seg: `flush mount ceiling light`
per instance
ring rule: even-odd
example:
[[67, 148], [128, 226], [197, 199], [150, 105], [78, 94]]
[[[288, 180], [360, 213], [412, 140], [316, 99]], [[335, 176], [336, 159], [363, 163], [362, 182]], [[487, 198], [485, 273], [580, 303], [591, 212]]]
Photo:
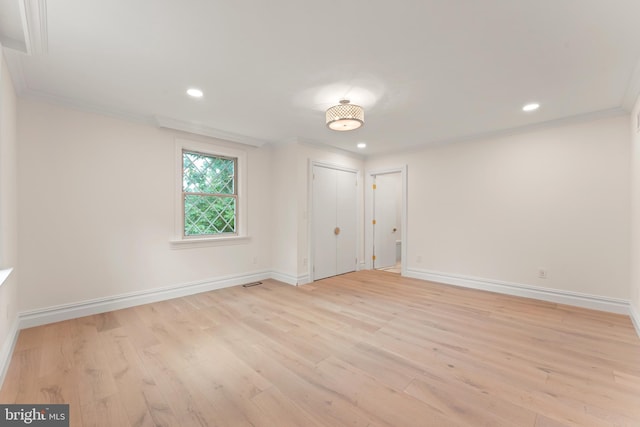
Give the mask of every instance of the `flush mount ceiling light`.
[[525, 112], [530, 112], [539, 109], [540, 105], [537, 103], [531, 103], [524, 105], [522, 109]]
[[364, 124], [364, 112], [362, 107], [357, 105], [351, 104], [348, 99], [341, 100], [339, 105], [333, 106], [326, 111], [326, 124], [330, 129], [338, 131], [347, 131], [354, 130], [360, 127]]
[[367, 144], [363, 142], [361, 142], [357, 144], [357, 148], [362, 149], [366, 148]]
[[189, 88], [186, 93], [190, 96], [195, 98], [199, 98], [203, 97], [203, 91], [199, 89], [195, 88]]

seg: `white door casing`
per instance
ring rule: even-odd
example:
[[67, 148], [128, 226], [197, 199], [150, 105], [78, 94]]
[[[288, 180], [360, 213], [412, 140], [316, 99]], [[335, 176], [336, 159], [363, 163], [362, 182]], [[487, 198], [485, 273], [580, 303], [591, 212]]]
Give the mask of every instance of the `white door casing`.
[[401, 250], [401, 271], [402, 275], [406, 275], [407, 266], [410, 264], [407, 254], [411, 242], [407, 239], [409, 227], [408, 220], [408, 165], [401, 165], [400, 166], [381, 169], [367, 170], [364, 176], [365, 180], [364, 187], [365, 206], [364, 215], [364, 228], [365, 233], [364, 238], [364, 256], [365, 268], [370, 269], [374, 268], [373, 259], [373, 250], [375, 241], [373, 224], [374, 208], [374, 192], [373, 187], [374, 181], [377, 176], [394, 173], [400, 173], [401, 189], [401, 197], [400, 212], [398, 220], [400, 227], [400, 235], [398, 239], [402, 241]]

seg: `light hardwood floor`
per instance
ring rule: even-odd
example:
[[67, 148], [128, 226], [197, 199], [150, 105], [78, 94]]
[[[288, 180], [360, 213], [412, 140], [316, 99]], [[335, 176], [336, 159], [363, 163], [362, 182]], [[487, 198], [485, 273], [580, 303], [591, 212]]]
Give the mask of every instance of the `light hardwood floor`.
[[528, 426], [535, 427], [586, 426], [640, 426], [640, 342], [628, 317], [537, 301], [419, 281], [384, 272], [366, 271], [331, 278], [297, 288], [271, 281], [252, 288], [235, 287], [29, 329], [21, 331], [0, 397], [2, 403], [69, 403], [73, 426], [433, 426]]

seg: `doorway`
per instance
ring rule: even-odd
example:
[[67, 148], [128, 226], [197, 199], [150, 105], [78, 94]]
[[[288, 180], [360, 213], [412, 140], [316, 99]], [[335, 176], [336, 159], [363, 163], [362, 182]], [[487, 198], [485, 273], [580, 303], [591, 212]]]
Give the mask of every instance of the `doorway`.
[[407, 215], [406, 211], [407, 201], [407, 167], [403, 166], [398, 168], [367, 172], [367, 178], [366, 195], [368, 200], [365, 216], [367, 230], [366, 237], [366, 252], [368, 268], [387, 271], [402, 274], [406, 271], [407, 237]]
[[400, 219], [402, 214], [402, 187], [401, 176], [399, 172], [375, 175], [373, 196], [374, 214], [373, 228], [374, 238], [374, 249], [373, 268], [397, 273], [401, 273], [401, 256], [402, 236]]
[[347, 170], [324, 165], [314, 164], [312, 168], [312, 243], [313, 281], [350, 272], [355, 271], [357, 262], [357, 171]]

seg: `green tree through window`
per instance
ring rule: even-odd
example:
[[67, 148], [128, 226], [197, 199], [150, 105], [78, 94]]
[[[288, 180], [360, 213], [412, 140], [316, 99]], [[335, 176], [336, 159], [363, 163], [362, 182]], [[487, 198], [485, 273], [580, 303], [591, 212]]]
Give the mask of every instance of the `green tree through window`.
[[236, 233], [237, 197], [237, 188], [236, 177], [237, 159], [233, 158], [210, 155], [191, 151], [182, 151], [183, 162], [182, 185], [184, 216], [184, 237], [195, 236], [217, 235], [227, 233]]

